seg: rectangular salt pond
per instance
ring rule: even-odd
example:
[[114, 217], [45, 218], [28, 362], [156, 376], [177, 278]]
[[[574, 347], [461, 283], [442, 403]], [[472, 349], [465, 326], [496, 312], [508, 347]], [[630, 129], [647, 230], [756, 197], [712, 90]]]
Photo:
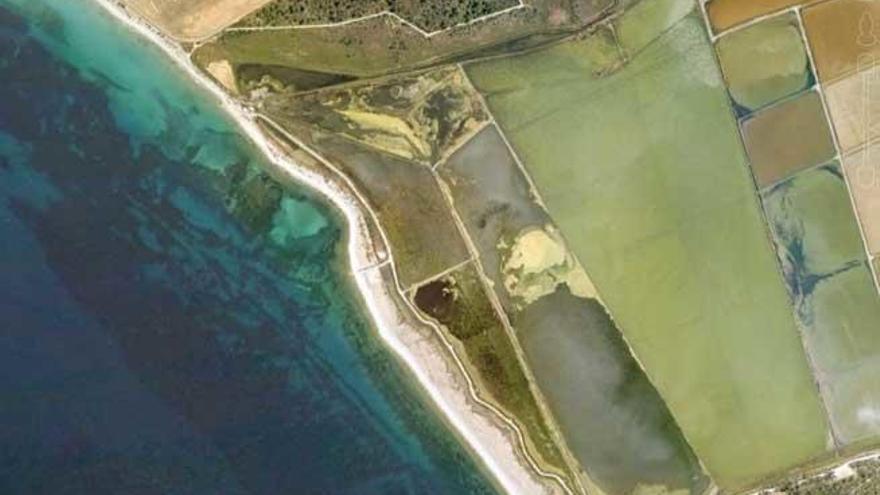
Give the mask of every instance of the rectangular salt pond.
[[880, 359], [880, 336], [875, 329], [880, 317], [880, 297], [875, 289], [842, 172], [836, 163], [801, 172], [766, 191], [762, 194], [771, 230], [803, 333], [806, 347], [810, 352], [815, 374], [825, 398], [837, 440], [843, 445], [880, 433], [880, 422], [864, 419], [859, 411], [880, 403], [880, 387], [875, 386], [876, 378], [867, 372]]

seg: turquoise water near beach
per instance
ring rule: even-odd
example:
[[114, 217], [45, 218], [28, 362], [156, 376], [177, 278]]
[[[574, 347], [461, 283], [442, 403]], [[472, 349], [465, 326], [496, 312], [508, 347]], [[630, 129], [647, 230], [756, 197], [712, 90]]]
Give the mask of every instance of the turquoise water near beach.
[[0, 0], [0, 447], [0, 493], [153, 493], [356, 494], [495, 493], [489, 481], [371, 330], [345, 273], [341, 219], [323, 202], [295, 184], [280, 184], [267, 174], [261, 158], [221, 110], [160, 52], [87, 0]]

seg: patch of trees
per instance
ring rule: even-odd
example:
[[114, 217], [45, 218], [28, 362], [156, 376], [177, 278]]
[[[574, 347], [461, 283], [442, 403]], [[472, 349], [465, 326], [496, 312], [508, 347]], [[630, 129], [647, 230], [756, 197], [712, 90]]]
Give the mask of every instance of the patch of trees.
[[393, 12], [425, 31], [432, 32], [467, 22], [519, 4], [517, 0], [330, 0], [276, 0], [245, 18], [239, 25], [255, 27], [264, 26], [297, 25], [334, 23], [386, 11]]

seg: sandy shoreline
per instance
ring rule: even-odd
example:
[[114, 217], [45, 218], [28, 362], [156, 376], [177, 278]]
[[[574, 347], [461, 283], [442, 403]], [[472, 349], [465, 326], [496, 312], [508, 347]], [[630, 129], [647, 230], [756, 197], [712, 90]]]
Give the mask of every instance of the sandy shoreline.
[[539, 476], [535, 466], [520, 453], [521, 434], [515, 426], [491, 411], [492, 407], [473, 396], [473, 385], [452, 356], [446, 353], [436, 337], [425, 333], [424, 325], [414, 325], [398, 306], [400, 297], [388, 275], [394, 272], [376, 265], [380, 257], [373, 249], [368, 223], [367, 211], [353, 190], [349, 190], [313, 171], [296, 163], [267, 138], [257, 124], [253, 113], [233, 99], [192, 64], [186, 52], [177, 44], [112, 0], [94, 0], [114, 17], [161, 49], [201, 87], [213, 95], [242, 131], [272, 163], [294, 180], [320, 193], [345, 215], [347, 227], [347, 249], [349, 261], [355, 283], [381, 339], [404, 363], [445, 418], [507, 493], [564, 493], [569, 491], [557, 476], [549, 473]]

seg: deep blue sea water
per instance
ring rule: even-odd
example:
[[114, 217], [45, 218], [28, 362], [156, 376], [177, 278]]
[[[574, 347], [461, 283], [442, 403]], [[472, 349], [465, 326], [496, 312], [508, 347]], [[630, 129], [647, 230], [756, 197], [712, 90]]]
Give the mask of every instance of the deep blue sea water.
[[494, 492], [484, 476], [370, 332], [340, 263], [341, 221], [322, 203], [294, 185], [281, 186], [262, 171], [259, 155], [237, 135], [234, 125], [155, 49], [134, 36], [88, 0], [0, 0], [0, 494], [457, 494]]

